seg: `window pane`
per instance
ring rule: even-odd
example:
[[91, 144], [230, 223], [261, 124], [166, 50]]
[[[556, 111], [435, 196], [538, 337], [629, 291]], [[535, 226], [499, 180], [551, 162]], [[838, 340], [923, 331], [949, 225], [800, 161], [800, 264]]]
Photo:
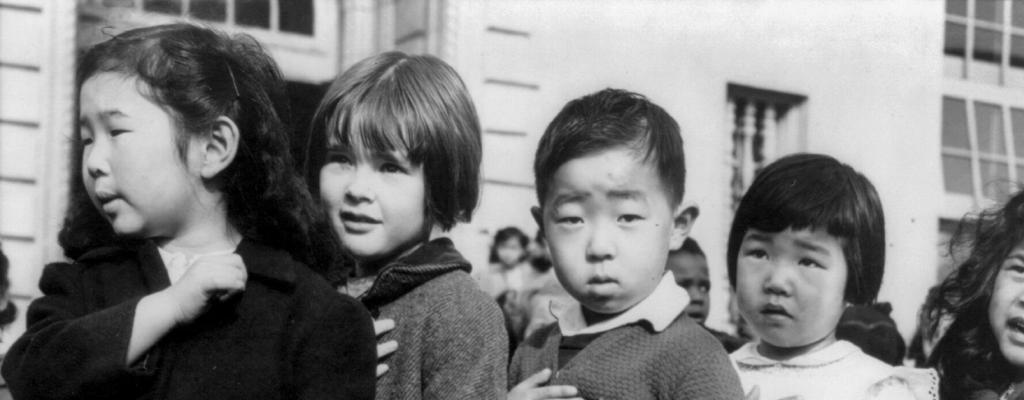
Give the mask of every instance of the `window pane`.
[[270, 11], [269, 4], [269, 0], [236, 0], [236, 24], [269, 28], [269, 17]]
[[956, 193], [971, 195], [973, 194], [970, 158], [948, 155], [943, 155], [943, 170], [945, 187], [946, 191]]
[[965, 57], [966, 41], [966, 26], [961, 24], [947, 22], [945, 25], [945, 34], [944, 53], [948, 55], [952, 55], [960, 57]]
[[1010, 65], [1013, 67], [1024, 68], [1024, 36], [1012, 35], [1011, 44]]
[[982, 160], [980, 161], [983, 196], [990, 199], [997, 200], [1003, 200], [1009, 192], [1010, 186], [1008, 165], [1003, 162], [994, 162]]
[[946, 0], [946, 13], [954, 15], [962, 16], [967, 17], [967, 0]]
[[101, 5], [108, 7], [132, 7], [135, 5], [134, 0], [103, 0]]
[[197, 18], [211, 21], [224, 22], [226, 18], [226, 0], [192, 0], [190, 3], [190, 14]]
[[977, 19], [991, 22], [1002, 23], [1003, 17], [1004, 2], [995, 0], [975, 0], [975, 18]]
[[1012, 12], [1012, 25], [1016, 27], [1020, 27], [1024, 28], [1024, 2], [1016, 1], [1011, 2]]
[[[1011, 109], [1011, 126], [1015, 152], [1016, 157], [1019, 158], [1024, 159], [1024, 110], [1020, 109]], [[1018, 177], [1024, 181], [1024, 175], [1018, 175]]]
[[1001, 108], [997, 105], [975, 102], [975, 114], [977, 131], [978, 149], [979, 153], [984, 153], [998, 155], [1006, 155], [1005, 138], [1003, 131]]
[[992, 30], [980, 28], [975, 28], [975, 39], [973, 57], [975, 60], [992, 62], [997, 63], [1001, 63], [1001, 36], [1000, 32]]
[[182, 5], [180, 0], [145, 0], [143, 4], [143, 9], [146, 11], [170, 14], [175, 15], [180, 15], [182, 12]]
[[969, 142], [967, 126], [966, 106], [964, 101], [959, 99], [944, 97], [943, 102], [942, 127], [942, 146], [969, 150]]
[[314, 31], [314, 12], [312, 0], [292, 0], [294, 1], [281, 2], [279, 9], [279, 28], [281, 31], [312, 35]]

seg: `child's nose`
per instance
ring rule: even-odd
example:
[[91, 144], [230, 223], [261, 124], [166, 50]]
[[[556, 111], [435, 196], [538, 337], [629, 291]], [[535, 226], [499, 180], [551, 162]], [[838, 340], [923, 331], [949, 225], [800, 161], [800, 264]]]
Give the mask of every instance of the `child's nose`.
[[605, 227], [600, 223], [595, 223], [591, 232], [586, 251], [586, 256], [589, 262], [599, 262], [612, 259], [617, 255], [617, 250], [614, 239], [614, 231]]
[[368, 173], [367, 168], [356, 168], [349, 181], [345, 189], [345, 196], [349, 201], [358, 202], [373, 201], [372, 178], [371, 173]]
[[789, 268], [775, 264], [771, 268], [766, 277], [764, 282], [763, 289], [766, 294], [782, 296], [789, 296], [791, 293], [789, 272]]
[[109, 173], [108, 155], [109, 151], [103, 140], [94, 140], [92, 144], [84, 149], [83, 159], [84, 167], [91, 178], [95, 179]]

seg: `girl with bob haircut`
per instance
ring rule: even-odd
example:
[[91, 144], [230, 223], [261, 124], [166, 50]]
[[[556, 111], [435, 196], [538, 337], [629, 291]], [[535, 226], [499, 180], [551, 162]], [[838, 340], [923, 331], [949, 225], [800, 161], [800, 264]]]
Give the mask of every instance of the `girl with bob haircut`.
[[926, 372], [904, 373], [863, 352], [854, 344], [836, 338], [836, 328], [847, 305], [868, 305], [875, 301], [883, 278], [885, 249], [884, 217], [880, 200], [871, 182], [857, 171], [831, 157], [817, 154], [796, 154], [781, 158], [761, 170], [741, 201], [731, 228], [727, 250], [729, 280], [735, 289], [740, 312], [759, 337], [758, 342], [746, 344], [731, 354], [748, 398], [776, 399], [794, 396], [811, 399], [928, 398], [929, 386], [936, 383]]
[[72, 163], [79, 178], [72, 182], [72, 199], [59, 240], [71, 262], [48, 264], [39, 283], [44, 295], [29, 306], [27, 331], [11, 348], [1, 370], [15, 397], [25, 399], [185, 399], [208, 398], [263, 399], [373, 399], [374, 337], [370, 315], [353, 299], [341, 296], [303, 263], [314, 263], [318, 254], [330, 254], [311, 233], [317, 211], [288, 154], [287, 110], [284, 83], [275, 63], [250, 36], [230, 36], [186, 23], [131, 29], [89, 49], [79, 61], [77, 76], [79, 126], [73, 142]]
[[478, 117], [465, 85], [454, 70], [436, 57], [389, 52], [362, 60], [341, 74], [330, 86], [312, 121], [308, 151], [307, 180], [319, 197], [343, 249], [351, 259], [344, 274], [349, 278], [338, 289], [359, 299], [376, 318], [393, 320], [397, 328], [380, 336], [383, 342], [397, 341], [398, 349], [386, 361], [388, 371], [378, 380], [377, 399], [491, 399], [505, 396], [508, 341], [499, 307], [469, 276], [471, 267], [447, 238], [432, 238], [432, 232], [449, 230], [459, 221], [469, 221], [477, 203], [481, 141]]
[[942, 320], [949, 322], [948, 328], [937, 344], [928, 362], [936, 367], [941, 377], [941, 398], [949, 399], [1018, 399], [1024, 391], [1024, 310], [1021, 306], [1024, 295], [1024, 190], [1015, 194], [1002, 206], [964, 217], [950, 243], [950, 254], [960, 254], [959, 249], [966, 250], [967, 258], [939, 284], [922, 311], [931, 324], [931, 331], [938, 331]]

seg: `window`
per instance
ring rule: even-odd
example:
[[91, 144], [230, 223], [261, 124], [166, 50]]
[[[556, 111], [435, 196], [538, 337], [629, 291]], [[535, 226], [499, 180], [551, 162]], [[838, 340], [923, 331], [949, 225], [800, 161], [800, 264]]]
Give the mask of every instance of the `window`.
[[1016, 87], [1024, 87], [1024, 1], [978, 0], [947, 0], [944, 46], [945, 62], [945, 73], [948, 77], [964, 79], [977, 82]]
[[217, 22], [246, 27], [264, 29], [277, 32], [295, 33], [310, 36], [314, 35], [314, 11], [313, 0], [194, 0], [143, 0], [142, 11], [194, 18], [206, 21]]
[[732, 123], [729, 130], [733, 140], [731, 163], [732, 167], [731, 182], [732, 204], [734, 210], [737, 206], [745, 191], [758, 171], [782, 154], [797, 151], [804, 140], [802, 106], [807, 97], [734, 84], [729, 84], [727, 88], [728, 94], [728, 103], [727, 116]]
[[947, 96], [943, 98], [942, 119], [942, 161], [946, 193], [972, 196], [979, 204], [982, 199], [1001, 200], [1012, 190], [1011, 183], [1024, 176], [1024, 107], [1007, 106], [978, 100], [971, 100]]

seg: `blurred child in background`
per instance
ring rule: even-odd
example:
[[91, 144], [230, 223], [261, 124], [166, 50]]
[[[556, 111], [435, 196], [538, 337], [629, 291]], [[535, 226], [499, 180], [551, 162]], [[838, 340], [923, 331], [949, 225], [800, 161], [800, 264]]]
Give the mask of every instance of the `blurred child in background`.
[[[711, 285], [706, 256], [696, 240], [691, 237], [687, 237], [678, 249], [670, 251], [667, 263], [667, 269], [673, 273], [676, 283], [688, 292], [690, 301], [684, 312], [716, 337], [724, 347], [726, 351], [730, 353], [743, 345], [746, 341], [723, 332], [709, 328], [705, 324], [710, 308], [710, 291]], [[696, 208], [689, 208], [693, 212], [696, 216]]]

